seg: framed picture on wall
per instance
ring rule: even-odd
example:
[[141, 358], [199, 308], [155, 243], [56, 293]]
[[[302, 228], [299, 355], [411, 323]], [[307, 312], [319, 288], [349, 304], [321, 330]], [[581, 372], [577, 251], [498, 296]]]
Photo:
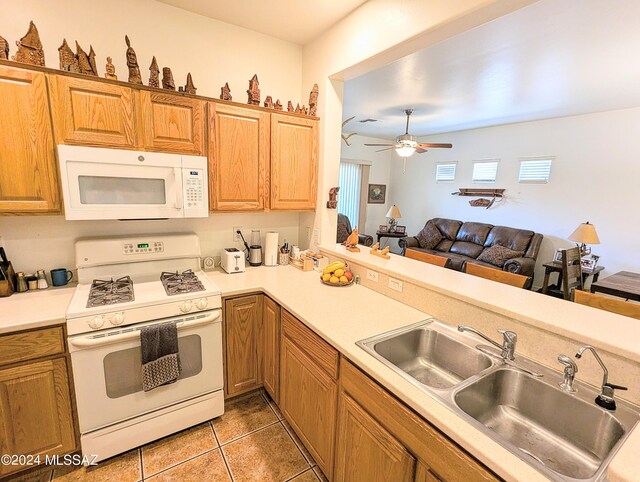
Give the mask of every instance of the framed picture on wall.
[[382, 184], [368, 184], [368, 204], [385, 204], [386, 198], [386, 185]]

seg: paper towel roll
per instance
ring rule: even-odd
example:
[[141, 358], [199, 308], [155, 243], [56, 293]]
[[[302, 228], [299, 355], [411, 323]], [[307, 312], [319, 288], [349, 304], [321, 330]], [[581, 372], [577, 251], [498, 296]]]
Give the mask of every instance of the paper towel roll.
[[266, 266], [278, 266], [278, 254], [279, 250], [278, 241], [278, 232], [266, 232], [264, 254], [265, 255], [264, 264]]

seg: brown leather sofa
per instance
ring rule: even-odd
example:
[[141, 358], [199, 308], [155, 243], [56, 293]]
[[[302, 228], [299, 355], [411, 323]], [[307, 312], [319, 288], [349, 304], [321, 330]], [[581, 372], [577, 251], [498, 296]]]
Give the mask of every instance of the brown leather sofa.
[[[418, 237], [410, 237], [399, 240], [399, 244], [402, 249], [402, 255], [409, 248], [445, 257], [450, 259], [449, 268], [464, 272], [466, 263], [475, 263], [481, 265], [528, 276], [529, 280], [524, 287], [528, 289], [532, 285], [535, 264], [543, 236], [533, 231], [493, 225], [475, 222], [469, 222], [440, 218], [435, 218], [427, 222], [435, 225], [442, 236], [442, 240], [431, 249], [422, 248]], [[486, 249], [496, 245], [502, 246], [522, 254], [505, 261], [502, 267], [477, 259]]]
[[[349, 220], [347, 216], [339, 213], [338, 216], [337, 229], [337, 233], [336, 242], [341, 243], [345, 241], [352, 231], [351, 225]], [[373, 245], [373, 237], [369, 235], [365, 234], [358, 234], [358, 243], [369, 247]]]

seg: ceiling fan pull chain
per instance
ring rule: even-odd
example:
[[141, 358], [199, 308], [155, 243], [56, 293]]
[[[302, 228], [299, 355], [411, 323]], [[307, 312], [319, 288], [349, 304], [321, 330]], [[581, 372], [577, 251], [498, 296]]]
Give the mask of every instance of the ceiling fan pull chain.
[[403, 175], [406, 171], [406, 163], [407, 159], [405, 156], [403, 159]]

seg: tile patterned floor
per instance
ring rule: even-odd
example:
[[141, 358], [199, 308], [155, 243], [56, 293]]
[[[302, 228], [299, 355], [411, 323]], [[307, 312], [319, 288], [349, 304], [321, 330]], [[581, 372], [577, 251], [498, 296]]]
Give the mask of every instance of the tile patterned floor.
[[313, 459], [283, 417], [279, 409], [264, 391], [257, 391], [226, 403], [224, 415], [218, 418], [164, 438], [105, 461], [93, 467], [53, 469], [49, 467], [22, 477], [11, 479], [12, 482], [74, 482], [78, 481], [101, 482], [113, 481], [126, 482], [150, 481], [155, 482], [209, 481], [232, 482], [265, 481], [280, 482], [317, 482], [326, 480]]

